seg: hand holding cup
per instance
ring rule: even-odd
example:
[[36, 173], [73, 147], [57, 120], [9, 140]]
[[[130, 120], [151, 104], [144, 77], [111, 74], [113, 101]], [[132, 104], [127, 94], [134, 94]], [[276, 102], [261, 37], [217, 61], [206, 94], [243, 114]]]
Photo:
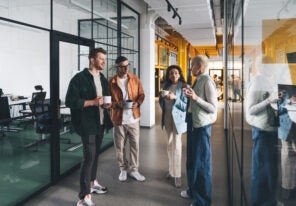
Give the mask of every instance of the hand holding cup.
[[96, 106], [100, 106], [103, 105], [104, 101], [103, 103], [103, 97], [102, 96], [98, 96], [94, 99], [94, 103]]
[[169, 91], [167, 90], [162, 90], [161, 93], [162, 97], [164, 97], [168, 95], [169, 93]]
[[125, 108], [128, 109], [132, 109], [133, 107], [134, 102], [133, 102], [130, 100], [126, 100], [125, 104]]
[[111, 96], [104, 96], [103, 98], [104, 104], [104, 108], [110, 108], [112, 104], [111, 101]]

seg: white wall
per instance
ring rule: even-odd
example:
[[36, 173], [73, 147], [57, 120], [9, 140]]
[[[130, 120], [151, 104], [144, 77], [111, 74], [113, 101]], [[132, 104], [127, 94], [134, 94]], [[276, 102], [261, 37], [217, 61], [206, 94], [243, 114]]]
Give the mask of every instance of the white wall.
[[155, 57], [154, 53], [155, 49], [155, 32], [154, 28], [155, 28], [154, 24], [155, 20], [154, 18], [154, 14], [150, 14], [146, 15], [142, 15], [141, 20], [141, 25], [140, 34], [141, 38], [140, 42], [141, 46], [140, 60], [140, 69], [141, 67], [140, 73], [141, 81], [143, 85], [146, 96], [146, 98], [141, 109], [142, 115], [141, 122], [141, 126], [151, 127], [155, 125], [155, 80], [154, 75], [155, 69], [154, 71], [155, 61], [154, 59]]
[[31, 97], [31, 93], [35, 91], [34, 86], [40, 83], [48, 93], [49, 91], [49, 32], [42, 31], [20, 26], [13, 24], [0, 24], [0, 43], [1, 47], [0, 52], [0, 88], [3, 88], [3, 92], [7, 94], [19, 95]]
[[[0, 21], [0, 43], [1, 47], [0, 52], [0, 86], [6, 94], [18, 95], [30, 97], [35, 90], [33, 86], [41, 84], [47, 93], [46, 98], [49, 98], [50, 92], [49, 82], [50, 74], [50, 63], [49, 32], [6, 22]], [[82, 18], [90, 18], [90, 14], [55, 3], [54, 8], [54, 25], [55, 29], [65, 32], [77, 35], [78, 33], [78, 24], [77, 19]], [[77, 59], [77, 45], [61, 49], [60, 52], [60, 56], [62, 59], [60, 77], [60, 94], [62, 100], [64, 98], [70, 78], [72, 77], [73, 71], [78, 70]], [[20, 4], [7, 6], [7, 17], [16, 19], [41, 26], [45, 24], [47, 17], [46, 18], [47, 12], [36, 19], [33, 15], [40, 13], [40, 8], [45, 8], [41, 6], [31, 7], [31, 14], [32, 21], [28, 20], [29, 13], [27, 5], [19, 3]], [[5, 11], [0, 10], [0, 12], [5, 14]], [[24, 19], [19, 18], [23, 15]], [[20, 10], [18, 14], [16, 12]]]
[[144, 1], [132, 0], [124, 0], [125, 3], [135, 10], [140, 13], [141, 17], [140, 22], [141, 27], [140, 30], [140, 77], [146, 96], [143, 104], [141, 107], [141, 120], [140, 125], [146, 127], [151, 127], [155, 125], [155, 90], [154, 67], [155, 59], [154, 61], [155, 55], [154, 56], [155, 48], [155, 27], [154, 23], [157, 16], [153, 13], [148, 12], [146, 3]]

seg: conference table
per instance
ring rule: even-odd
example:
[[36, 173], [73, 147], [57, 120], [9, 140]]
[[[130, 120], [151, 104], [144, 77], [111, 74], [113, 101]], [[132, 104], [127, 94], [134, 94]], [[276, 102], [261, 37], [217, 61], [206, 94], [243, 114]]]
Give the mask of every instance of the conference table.
[[20, 111], [26, 110], [27, 106], [31, 101], [31, 98], [26, 98], [15, 100], [11, 100], [11, 98], [8, 98], [8, 102], [10, 109], [11, 118], [13, 118], [21, 116], [22, 112]]

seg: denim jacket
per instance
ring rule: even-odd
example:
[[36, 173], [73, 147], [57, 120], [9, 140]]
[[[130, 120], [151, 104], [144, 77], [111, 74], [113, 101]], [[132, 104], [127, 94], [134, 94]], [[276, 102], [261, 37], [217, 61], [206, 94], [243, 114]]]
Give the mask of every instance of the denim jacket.
[[[177, 98], [174, 103], [172, 110], [172, 115], [175, 126], [178, 134], [180, 134], [186, 132], [187, 128], [187, 123], [185, 122], [186, 116], [187, 101], [187, 97], [185, 97], [182, 91], [182, 82], [179, 82], [176, 90], [176, 94]], [[163, 128], [165, 121], [165, 102], [163, 97], [160, 97], [159, 102], [160, 105], [162, 109], [162, 119], [161, 124], [162, 128]], [[171, 85], [167, 84], [166, 84], [163, 89], [165, 90], [166, 89]]]

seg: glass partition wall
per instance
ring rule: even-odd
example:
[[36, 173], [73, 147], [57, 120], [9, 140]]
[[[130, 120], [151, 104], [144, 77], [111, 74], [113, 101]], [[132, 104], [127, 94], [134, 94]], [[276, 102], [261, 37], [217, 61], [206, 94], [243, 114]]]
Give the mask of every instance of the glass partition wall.
[[[40, 130], [38, 118], [35, 114], [33, 114], [29, 105], [33, 99], [33, 94], [42, 91], [46, 100], [50, 98], [49, 67], [50, 63], [49, 54], [49, 40], [50, 36], [48, 31], [42, 30], [2, 21], [0, 21], [0, 42], [1, 46], [0, 53], [0, 57], [1, 61], [0, 66], [0, 87], [3, 92], [0, 103], [1, 112], [0, 119], [0, 194], [1, 205], [14, 205], [21, 200], [25, 198], [51, 182], [50, 145], [51, 137], [49, 131]], [[8, 111], [5, 114], [4, 110]], [[50, 125], [45, 126], [50, 127]]]
[[[0, 65], [0, 88], [2, 92], [0, 100], [0, 179], [1, 205], [15, 205], [20, 204], [45, 188], [56, 182], [74, 169], [79, 167], [82, 155], [80, 137], [73, 132], [69, 111], [64, 104], [68, 83], [75, 73], [88, 67], [88, 53], [90, 48], [97, 47], [102, 47], [108, 51], [106, 68], [103, 72], [108, 79], [117, 73], [113, 63], [119, 54], [129, 57], [133, 74], [139, 74], [139, 14], [118, 0], [91, 0], [87, 1], [77, 0], [53, 0], [11, 1], [5, 0], [0, 2], [0, 42], [1, 46], [0, 53], [1, 60]], [[101, 150], [106, 148], [113, 143], [111, 130], [104, 138]], [[41, 101], [43, 107], [38, 107]]]
[[230, 201], [232, 205], [295, 205], [296, 179], [295, 121], [294, 117], [296, 109], [294, 109], [296, 76], [295, 58], [296, 50], [295, 11], [295, 1], [270, 1], [266, 0], [260, 1], [251, 0], [247, 1], [228, 1], [224, 3], [226, 16], [227, 52], [226, 74], [228, 79], [228, 89], [229, 97], [227, 101], [227, 108], [229, 113], [227, 125], [228, 130], [228, 153]]
[[139, 15], [129, 7], [126, 5], [122, 4], [121, 9], [121, 45], [122, 49], [121, 51], [121, 55], [125, 56], [129, 59], [130, 67], [130, 71], [134, 74], [139, 76]]
[[[103, 72], [107, 78], [110, 78], [116, 74], [116, 69], [114, 66], [116, 58], [120, 55], [126, 56], [129, 60], [131, 72], [139, 76], [139, 14], [123, 3], [118, 4], [116, 0], [103, 0], [101, 1], [94, 1], [94, 8], [93, 19], [83, 19], [79, 20], [79, 33], [81, 37], [91, 38], [95, 41], [96, 47], [100, 47], [104, 48], [107, 52], [107, 61], [106, 68]], [[120, 19], [118, 16], [117, 7], [120, 8]]]

